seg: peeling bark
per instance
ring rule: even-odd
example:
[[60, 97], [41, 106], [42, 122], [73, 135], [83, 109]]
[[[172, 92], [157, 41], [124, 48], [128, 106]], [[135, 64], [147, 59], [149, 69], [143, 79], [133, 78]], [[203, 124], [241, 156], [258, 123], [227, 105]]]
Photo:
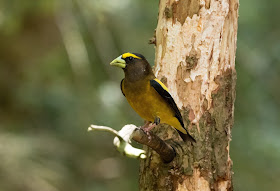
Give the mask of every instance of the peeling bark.
[[197, 141], [193, 146], [189, 143], [180, 142], [178, 136], [174, 130], [166, 125], [160, 125], [155, 132], [163, 139], [168, 140], [177, 153], [175, 160], [168, 164], [163, 163], [155, 152], [147, 148], [147, 159], [140, 163], [140, 190], [172, 190], [176, 191], [187, 190], [191, 191], [218, 190], [232, 190], [232, 162], [229, 155], [229, 143], [231, 139], [231, 129], [233, 125], [236, 74], [235, 67], [235, 57], [237, 33], [237, 25], [239, 0], [160, 0], [159, 8], [158, 24], [155, 37], [156, 49], [155, 74], [169, 89], [178, 106], [181, 110], [187, 128]]

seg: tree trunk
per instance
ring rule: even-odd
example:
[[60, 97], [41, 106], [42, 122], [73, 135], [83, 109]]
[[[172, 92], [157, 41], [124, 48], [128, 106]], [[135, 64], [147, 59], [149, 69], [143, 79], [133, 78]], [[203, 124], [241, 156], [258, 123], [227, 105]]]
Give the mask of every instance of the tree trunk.
[[161, 0], [159, 4], [159, 13], [155, 41], [156, 47], [155, 74], [168, 88], [182, 113], [186, 127], [198, 142], [194, 144], [182, 142], [174, 129], [165, 125], [156, 128], [156, 134], [171, 144], [177, 152], [176, 158], [169, 164], [163, 163], [155, 152], [146, 147], [148, 158], [140, 163], [140, 190], [159, 191], [171, 190], [178, 191], [186, 190], [190, 191], [221, 190], [232, 190], [232, 163], [229, 153], [229, 145], [231, 138], [231, 129], [233, 125], [236, 74], [235, 67], [235, 59], [238, 11], [239, 4], [238, 0]]

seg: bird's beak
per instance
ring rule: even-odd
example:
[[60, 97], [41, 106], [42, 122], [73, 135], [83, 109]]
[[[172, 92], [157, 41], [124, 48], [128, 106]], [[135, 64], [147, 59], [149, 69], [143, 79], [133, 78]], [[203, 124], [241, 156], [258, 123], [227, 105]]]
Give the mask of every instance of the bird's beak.
[[120, 58], [122, 57], [122, 55], [118, 57], [111, 62], [110, 65], [115, 66], [122, 68], [125, 68], [126, 67], [126, 63], [124, 59]]

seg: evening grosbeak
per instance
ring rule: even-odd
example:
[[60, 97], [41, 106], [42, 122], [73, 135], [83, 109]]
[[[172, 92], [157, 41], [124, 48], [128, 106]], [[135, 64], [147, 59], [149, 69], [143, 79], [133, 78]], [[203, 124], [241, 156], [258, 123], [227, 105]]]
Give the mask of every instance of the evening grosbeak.
[[184, 126], [183, 120], [180, 112], [174, 100], [170, 94], [166, 86], [159, 80], [155, 76], [150, 65], [143, 55], [135, 53], [125, 53], [113, 60], [109, 65], [116, 66], [122, 68], [125, 74], [125, 78], [121, 82], [121, 90], [123, 94], [126, 98], [131, 107], [147, 122], [142, 128], [147, 131], [160, 123], [164, 123], [173, 126], [178, 132], [183, 140], [189, 140], [193, 142], [196, 142], [194, 138], [190, 135]]

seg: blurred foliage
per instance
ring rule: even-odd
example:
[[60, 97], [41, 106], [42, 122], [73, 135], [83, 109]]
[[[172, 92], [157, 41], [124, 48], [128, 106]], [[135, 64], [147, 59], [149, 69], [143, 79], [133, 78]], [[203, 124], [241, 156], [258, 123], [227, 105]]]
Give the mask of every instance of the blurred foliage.
[[[125, 101], [119, 90], [119, 82], [122, 77], [122, 72], [108, 66], [111, 60], [125, 51], [140, 52], [153, 64], [155, 48], [147, 43], [153, 35], [157, 20], [158, 1], [145, 0], [74, 0], [70, 1], [40, 0], [0, 0], [0, 154], [0, 190], [11, 191], [20, 191], [93, 190], [125, 190], [129, 191], [138, 190], [138, 161], [125, 158], [119, 155], [112, 146], [112, 136], [100, 133], [87, 133], [87, 128], [91, 123], [112, 126], [118, 129], [128, 123], [142, 124], [142, 122]], [[280, 175], [280, 140], [277, 136], [280, 132], [279, 126], [280, 122], [280, 91], [279, 87], [280, 77], [280, 27], [277, 15], [280, 1], [247, 0], [240, 2], [240, 12], [237, 57], [236, 67], [238, 72], [237, 97], [235, 108], [235, 124], [231, 146], [231, 154], [234, 164], [234, 183], [236, 190], [277, 190], [280, 186], [278, 179]]]

